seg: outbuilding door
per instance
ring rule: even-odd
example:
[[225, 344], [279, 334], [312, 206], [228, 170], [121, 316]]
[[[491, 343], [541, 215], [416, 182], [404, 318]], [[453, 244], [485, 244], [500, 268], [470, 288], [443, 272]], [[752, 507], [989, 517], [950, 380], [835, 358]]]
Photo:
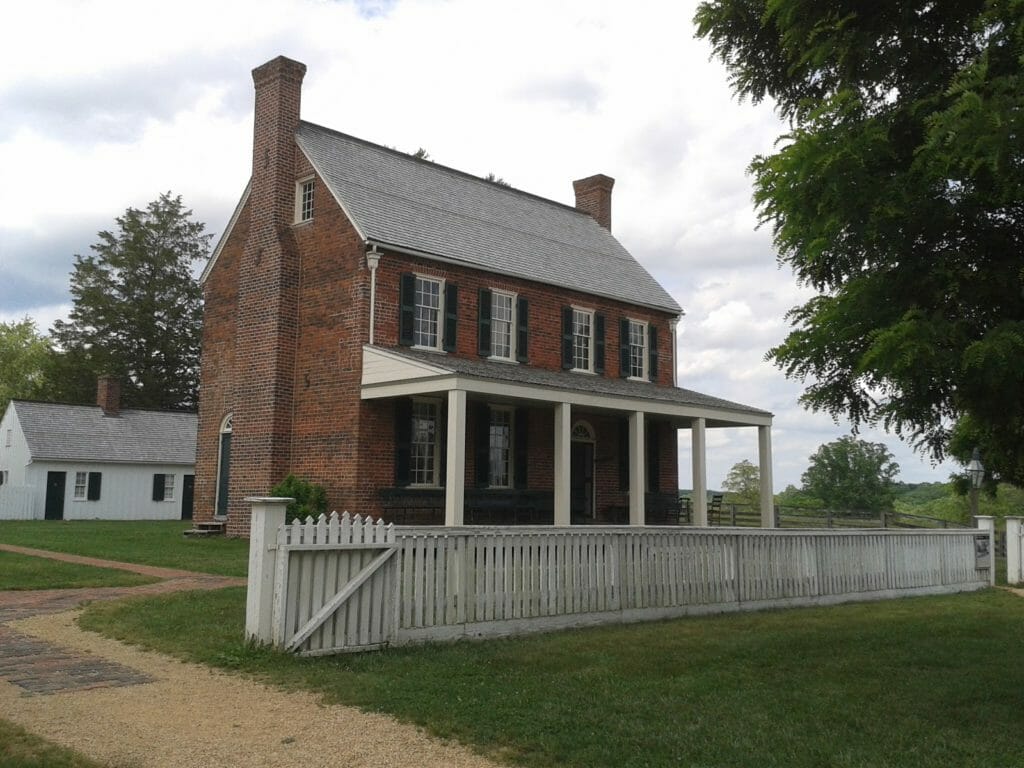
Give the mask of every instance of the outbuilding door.
[[44, 518], [48, 520], [63, 520], [66, 479], [66, 472], [49, 471], [47, 475], [46, 494], [45, 499]]
[[193, 520], [194, 495], [195, 475], [191, 474], [184, 474], [182, 493], [181, 520]]

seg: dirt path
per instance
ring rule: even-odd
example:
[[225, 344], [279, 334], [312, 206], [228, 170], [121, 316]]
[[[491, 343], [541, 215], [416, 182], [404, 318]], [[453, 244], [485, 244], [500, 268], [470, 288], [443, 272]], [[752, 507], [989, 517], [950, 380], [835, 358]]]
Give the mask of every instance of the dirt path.
[[[0, 593], [0, 712], [2, 716], [53, 742], [75, 749], [114, 768], [162, 768], [194, 766], [209, 768], [300, 766], [307, 768], [322, 766], [496, 766], [459, 745], [444, 744], [390, 718], [340, 706], [321, 706], [313, 694], [285, 692], [248, 680], [132, 647], [78, 629], [72, 607], [85, 600], [223, 586], [240, 580], [81, 558], [76, 561], [158, 575], [166, 581], [141, 587]], [[0, 545], [4, 549], [58, 559], [75, 557]]]

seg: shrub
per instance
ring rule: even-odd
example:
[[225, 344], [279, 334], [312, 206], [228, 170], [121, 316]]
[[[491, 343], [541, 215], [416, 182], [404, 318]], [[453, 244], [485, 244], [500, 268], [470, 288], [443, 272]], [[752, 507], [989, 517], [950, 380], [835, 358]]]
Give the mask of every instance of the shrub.
[[298, 478], [294, 474], [290, 474], [270, 491], [270, 495], [274, 497], [290, 497], [295, 500], [288, 505], [286, 512], [286, 521], [291, 522], [297, 518], [304, 519], [309, 516], [316, 517], [327, 512], [326, 492], [323, 486]]

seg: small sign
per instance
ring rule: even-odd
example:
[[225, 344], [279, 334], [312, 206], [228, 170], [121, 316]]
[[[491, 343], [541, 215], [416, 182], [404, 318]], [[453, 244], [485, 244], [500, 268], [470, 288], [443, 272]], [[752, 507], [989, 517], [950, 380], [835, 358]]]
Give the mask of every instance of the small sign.
[[974, 536], [975, 547], [976, 569], [990, 569], [992, 565], [991, 559], [990, 536], [987, 534], [978, 534]]

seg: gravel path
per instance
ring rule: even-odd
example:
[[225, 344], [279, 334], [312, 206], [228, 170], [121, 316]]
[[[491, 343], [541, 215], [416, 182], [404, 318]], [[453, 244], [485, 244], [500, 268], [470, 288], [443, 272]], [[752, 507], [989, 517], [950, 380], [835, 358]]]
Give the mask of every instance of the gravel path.
[[[25, 593], [0, 593], [0, 715], [49, 740], [78, 751], [113, 768], [217, 768], [383, 766], [403, 768], [498, 765], [459, 745], [443, 743], [387, 716], [366, 713], [351, 707], [321, 705], [313, 694], [281, 691], [259, 683], [128, 646], [79, 629], [75, 621], [77, 611], [66, 608], [83, 600], [152, 592], [154, 584], [97, 595], [94, 590], [58, 590], [34, 593], [35, 600], [27, 604]], [[192, 588], [206, 577], [178, 572], [169, 578], [179, 588]], [[162, 582], [164, 591], [174, 588]]]

